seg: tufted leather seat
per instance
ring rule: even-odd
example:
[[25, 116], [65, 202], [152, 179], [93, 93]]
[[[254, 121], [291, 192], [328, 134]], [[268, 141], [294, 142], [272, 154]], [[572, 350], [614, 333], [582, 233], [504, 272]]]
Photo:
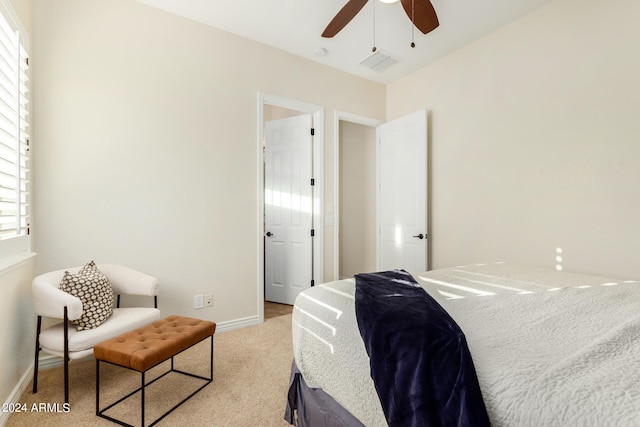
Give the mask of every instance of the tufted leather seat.
[[[140, 406], [141, 425], [154, 425], [213, 381], [213, 337], [216, 327], [216, 323], [192, 318], [172, 315], [98, 344], [94, 348], [94, 354], [96, 361], [96, 415], [123, 425], [131, 425], [108, 415], [104, 412], [141, 391]], [[200, 379], [205, 381], [200, 387], [151, 423], [145, 423], [145, 387], [173, 372]], [[141, 384], [139, 388], [100, 410], [100, 365], [102, 361], [140, 372], [141, 378]], [[209, 377], [182, 371], [174, 368], [174, 356], [183, 351], [201, 342], [210, 336], [210, 350]], [[171, 369], [149, 382], [145, 382], [145, 371], [171, 358]]]
[[104, 361], [143, 372], [175, 355], [210, 336], [215, 333], [216, 323], [187, 317], [173, 315], [101, 343], [94, 347], [95, 358]]

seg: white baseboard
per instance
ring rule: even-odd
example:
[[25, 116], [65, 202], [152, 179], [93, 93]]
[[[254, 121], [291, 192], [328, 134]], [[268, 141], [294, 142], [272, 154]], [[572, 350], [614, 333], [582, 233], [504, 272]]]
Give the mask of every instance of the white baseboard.
[[249, 326], [260, 325], [260, 320], [258, 315], [238, 319], [224, 322], [216, 323], [216, 332], [224, 332]]
[[[13, 403], [20, 402], [23, 394], [27, 389], [30, 384], [31, 379], [33, 374], [34, 367], [33, 362], [23, 375], [12, 391], [5, 403]], [[8, 412], [0, 411], [0, 427], [5, 425], [9, 418], [12, 413]]]
[[45, 354], [39, 357], [39, 371], [54, 368], [59, 367], [63, 365], [63, 358], [57, 356]]

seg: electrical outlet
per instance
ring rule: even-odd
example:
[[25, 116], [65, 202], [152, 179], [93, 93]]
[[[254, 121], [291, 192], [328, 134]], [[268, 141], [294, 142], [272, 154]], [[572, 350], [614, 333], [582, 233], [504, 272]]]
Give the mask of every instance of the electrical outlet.
[[211, 294], [208, 294], [204, 295], [204, 302], [206, 307], [210, 307], [213, 306], [213, 295]]
[[204, 306], [204, 298], [202, 294], [200, 294], [194, 296], [194, 308], [197, 309], [202, 309]]

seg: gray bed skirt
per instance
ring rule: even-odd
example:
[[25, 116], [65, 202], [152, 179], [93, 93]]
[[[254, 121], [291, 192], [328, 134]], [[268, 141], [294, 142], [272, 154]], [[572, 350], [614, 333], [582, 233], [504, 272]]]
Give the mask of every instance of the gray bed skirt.
[[329, 395], [320, 388], [309, 388], [297, 367], [294, 360], [292, 364], [289, 389], [284, 419], [291, 424], [300, 427], [365, 427], [362, 423], [339, 404]]

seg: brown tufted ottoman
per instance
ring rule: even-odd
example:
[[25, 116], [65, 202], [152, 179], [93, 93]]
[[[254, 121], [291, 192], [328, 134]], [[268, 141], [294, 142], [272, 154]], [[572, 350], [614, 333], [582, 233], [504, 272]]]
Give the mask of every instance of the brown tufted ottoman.
[[[96, 361], [96, 415], [110, 420], [122, 425], [131, 425], [104, 414], [108, 410], [140, 391], [141, 395], [141, 426], [145, 426], [145, 387], [172, 372], [190, 376], [207, 381], [203, 385], [183, 400], [150, 424], [154, 425], [198, 392], [213, 380], [213, 337], [216, 327], [215, 323], [198, 319], [173, 315], [112, 339], [102, 342], [94, 347], [94, 354]], [[132, 392], [101, 410], [100, 405], [100, 362], [104, 362], [141, 372], [141, 386]], [[174, 369], [174, 356], [204, 340], [211, 336], [210, 375], [205, 377]], [[171, 369], [145, 385], [145, 371], [171, 358]]]

